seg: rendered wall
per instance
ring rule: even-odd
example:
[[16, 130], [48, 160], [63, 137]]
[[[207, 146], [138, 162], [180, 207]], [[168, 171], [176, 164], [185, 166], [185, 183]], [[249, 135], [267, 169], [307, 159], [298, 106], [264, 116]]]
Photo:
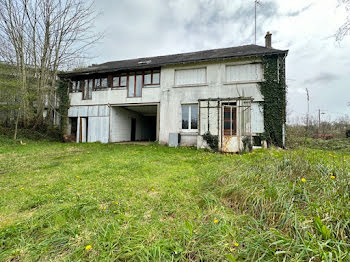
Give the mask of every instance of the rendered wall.
[[[264, 101], [259, 89], [259, 81], [235, 82], [226, 82], [226, 65], [237, 65], [237, 71], [242, 64], [243, 75], [247, 76], [246, 63], [258, 62], [261, 60], [233, 60], [229, 62], [225, 61], [206, 63], [200, 63], [183, 66], [172, 66], [162, 67], [161, 74], [160, 121], [160, 125], [159, 142], [167, 145], [169, 133], [180, 133], [183, 138], [182, 140], [186, 145], [190, 144], [195, 145], [198, 143], [203, 143], [193, 136], [194, 133], [189, 134], [181, 129], [181, 104], [198, 103], [198, 99], [219, 98], [252, 97], [254, 102]], [[174, 79], [176, 69], [192, 68], [203, 67], [205, 65], [207, 69], [207, 83], [200, 85], [176, 86]], [[210, 130], [213, 134], [217, 134], [217, 128], [218, 118], [216, 110], [210, 110]], [[255, 119], [254, 117], [256, 129], [261, 131], [261, 125], [263, 128], [263, 120], [257, 112]], [[205, 120], [207, 117], [206, 112], [201, 111], [202, 117], [204, 123], [200, 123], [203, 129], [206, 125]], [[220, 113], [219, 118], [222, 118]]]
[[[108, 89], [100, 91], [94, 91], [91, 100], [82, 100], [82, 93], [71, 93], [70, 96], [72, 106], [69, 110], [69, 116], [83, 116], [98, 117], [101, 115], [96, 115], [96, 105], [110, 105], [111, 111], [109, 122], [109, 142], [129, 141], [131, 134], [131, 118], [141, 119], [139, 115], [116, 106], [117, 105], [159, 103], [159, 142], [166, 145], [168, 142], [169, 133], [181, 133], [181, 145], [196, 145], [199, 143], [203, 144], [198, 137], [198, 132], [189, 132], [181, 129], [181, 104], [198, 103], [198, 99], [219, 98], [250, 97], [253, 99], [252, 112], [252, 133], [262, 133], [264, 125], [262, 112], [258, 102], [264, 101], [259, 89], [259, 80], [253, 81], [235, 81], [227, 82], [227, 77], [226, 66], [235, 65], [234, 69], [242, 70], [236, 74], [232, 74], [234, 79], [237, 75], [244, 75], [249, 80], [249, 74], [254, 74], [253, 78], [264, 74], [258, 73], [245, 65], [249, 64], [262, 62], [258, 59], [235, 59], [228, 61], [223, 61], [196, 63], [186, 65], [166, 66], [161, 68], [161, 75], [160, 86], [142, 89], [142, 97], [132, 98], [127, 98], [127, 89]], [[175, 86], [175, 70], [179, 69], [198, 68], [202, 68], [206, 67], [206, 83], [198, 85], [191, 85]], [[221, 119], [221, 112], [218, 116], [216, 110], [210, 110], [209, 114], [210, 124], [210, 130], [212, 134], [217, 134], [218, 117]], [[206, 120], [208, 117], [206, 112], [201, 111], [200, 122], [202, 131], [207, 125]], [[142, 120], [137, 121], [136, 140], [142, 139]], [[105, 124], [92, 120], [92, 126], [106, 125], [105, 120], [100, 120]], [[96, 138], [91, 137], [92, 140]]]

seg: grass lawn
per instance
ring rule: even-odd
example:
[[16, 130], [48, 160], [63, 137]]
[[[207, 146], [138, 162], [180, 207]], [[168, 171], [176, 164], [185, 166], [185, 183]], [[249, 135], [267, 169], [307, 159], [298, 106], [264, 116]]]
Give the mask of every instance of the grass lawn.
[[157, 145], [145, 146], [109, 144], [69, 144], [28, 141], [23, 145], [0, 136], [0, 261], [211, 261], [350, 261], [350, 152], [300, 148], [291, 150], [260, 150], [246, 155], [227, 155], [200, 151], [190, 148], [170, 148]]

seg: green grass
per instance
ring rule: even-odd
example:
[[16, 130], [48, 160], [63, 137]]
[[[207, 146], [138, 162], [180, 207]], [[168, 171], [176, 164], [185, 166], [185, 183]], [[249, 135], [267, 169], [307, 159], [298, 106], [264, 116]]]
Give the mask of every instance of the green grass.
[[[300, 148], [293, 150], [261, 150], [246, 155], [227, 155], [200, 151], [190, 148], [170, 148], [156, 145], [144, 146], [108, 144], [66, 144], [51, 142], [27, 141], [25, 146], [0, 136], [0, 261], [211, 261], [350, 261], [350, 152]], [[90, 250], [84, 250], [87, 245], [93, 246]], [[330, 178], [332, 172], [336, 179]]]

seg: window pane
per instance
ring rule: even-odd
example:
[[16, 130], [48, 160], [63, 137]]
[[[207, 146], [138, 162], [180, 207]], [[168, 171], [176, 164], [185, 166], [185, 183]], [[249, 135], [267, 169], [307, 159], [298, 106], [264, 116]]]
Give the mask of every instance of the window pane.
[[225, 108], [224, 111], [224, 120], [231, 120], [231, 113], [230, 110], [231, 112], [230, 108]]
[[158, 72], [154, 72], [153, 75], [153, 84], [159, 84], [160, 82], [160, 73]]
[[101, 87], [100, 83], [100, 79], [95, 79], [95, 89], [99, 89]]
[[107, 82], [107, 78], [103, 78], [102, 80], [101, 78], [101, 88], [107, 88], [108, 87]]
[[120, 86], [126, 86], [127, 78], [127, 76], [121, 76], [120, 79], [121, 77], [120, 82]]
[[88, 98], [91, 99], [92, 97], [92, 91], [93, 83], [93, 79], [89, 79], [88, 90]]
[[198, 106], [196, 105], [192, 105], [191, 108], [191, 129], [197, 129], [198, 127], [198, 123], [197, 125], [198, 119]]
[[182, 129], [189, 129], [189, 106], [187, 105], [182, 105]]
[[88, 80], [84, 80], [83, 82], [83, 86], [84, 94], [83, 92], [84, 98], [84, 99], [88, 99]]
[[142, 75], [137, 75], [136, 78], [136, 95], [134, 96], [138, 96], [138, 97], [142, 95]]
[[134, 97], [134, 89], [135, 79], [135, 75], [129, 75], [128, 91], [128, 96], [130, 97]]
[[119, 87], [119, 77], [117, 76], [118, 77], [114, 77], [113, 80], [113, 87]]
[[235, 135], [236, 135], [236, 128], [237, 130], [236, 126], [237, 126], [236, 120], [237, 116], [236, 118], [237, 112], [237, 108], [232, 108], [232, 134]]
[[144, 79], [144, 84], [147, 85], [151, 84], [151, 72], [145, 72]]
[[231, 121], [225, 121], [224, 124], [224, 129], [226, 130], [230, 130], [231, 128]]

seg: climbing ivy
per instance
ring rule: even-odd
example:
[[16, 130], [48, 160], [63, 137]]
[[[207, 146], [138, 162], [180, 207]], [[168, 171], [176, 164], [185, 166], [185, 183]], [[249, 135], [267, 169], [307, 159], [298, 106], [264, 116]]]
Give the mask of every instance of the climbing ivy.
[[285, 72], [285, 64], [284, 57], [275, 55], [263, 57], [262, 62], [263, 67], [264, 71], [264, 79], [266, 80], [260, 83], [260, 89], [262, 94], [264, 98], [264, 102], [262, 102], [264, 110], [264, 119], [265, 135], [268, 142], [269, 143], [283, 148], [283, 127], [285, 123], [286, 119], [286, 95]]
[[208, 146], [214, 151], [218, 151], [218, 136], [212, 135], [209, 130], [208, 132], [207, 132], [203, 135], [203, 139], [207, 142]]
[[65, 132], [67, 126], [68, 118], [69, 98], [68, 81], [64, 80], [60, 80], [58, 83], [57, 94], [58, 92], [59, 102], [59, 111], [58, 109], [60, 116], [60, 135], [62, 140], [63, 140], [63, 136]]

